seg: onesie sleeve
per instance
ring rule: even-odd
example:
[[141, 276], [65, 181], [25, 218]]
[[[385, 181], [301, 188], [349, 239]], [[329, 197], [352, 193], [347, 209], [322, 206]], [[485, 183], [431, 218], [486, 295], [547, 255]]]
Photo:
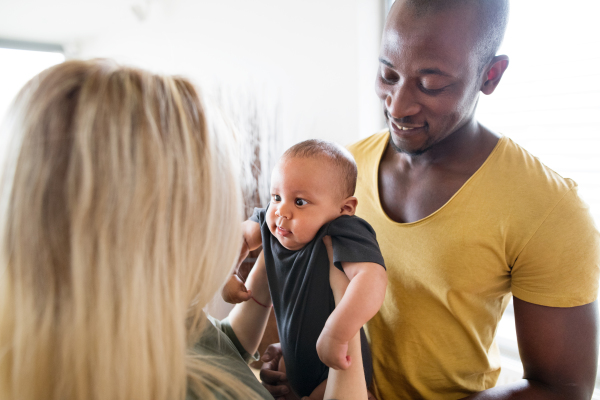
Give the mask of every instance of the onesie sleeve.
[[328, 227], [325, 235], [330, 235], [332, 239], [334, 264], [338, 269], [343, 271], [341, 262], [370, 262], [379, 264], [385, 269], [384, 260], [377, 242], [375, 232], [368, 222], [356, 216], [342, 216], [331, 222]]
[[520, 252], [511, 270], [511, 287], [513, 295], [522, 300], [540, 305], [552, 307], [573, 307], [590, 303], [597, 299], [600, 264], [600, 236], [591, 216], [588, 207], [579, 197], [575, 187], [569, 190], [550, 212]]
[[251, 215], [249, 219], [262, 225], [265, 219], [266, 212], [266, 208], [254, 208], [253, 214]]

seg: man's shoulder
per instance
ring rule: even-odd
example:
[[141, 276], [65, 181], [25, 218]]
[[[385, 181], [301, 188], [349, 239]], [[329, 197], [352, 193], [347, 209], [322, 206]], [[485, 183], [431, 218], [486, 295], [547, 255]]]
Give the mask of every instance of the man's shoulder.
[[381, 152], [387, 143], [389, 136], [389, 131], [386, 127], [386, 129], [381, 131], [366, 138], [362, 139], [347, 146], [347, 148], [353, 155], [357, 159], [377, 154]]
[[508, 137], [503, 137], [496, 150], [495, 157], [490, 157], [491, 164], [487, 170], [489, 174], [495, 175], [494, 180], [495, 186], [504, 181], [512, 187], [526, 188], [530, 191], [536, 189], [546, 195], [553, 193], [560, 196], [577, 186], [573, 180], [562, 176], [547, 166], [535, 156]]

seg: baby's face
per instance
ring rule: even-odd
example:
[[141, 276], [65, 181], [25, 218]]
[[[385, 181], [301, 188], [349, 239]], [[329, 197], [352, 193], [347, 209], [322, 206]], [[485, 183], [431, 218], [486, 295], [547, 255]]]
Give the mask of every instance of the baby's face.
[[335, 173], [336, 169], [332, 167], [325, 161], [319, 159], [294, 157], [279, 161], [273, 171], [271, 181], [271, 200], [266, 216], [266, 221], [271, 232], [287, 250], [299, 250], [312, 240], [323, 225], [342, 215], [341, 207], [344, 199], [340, 199], [339, 188], [340, 183]]

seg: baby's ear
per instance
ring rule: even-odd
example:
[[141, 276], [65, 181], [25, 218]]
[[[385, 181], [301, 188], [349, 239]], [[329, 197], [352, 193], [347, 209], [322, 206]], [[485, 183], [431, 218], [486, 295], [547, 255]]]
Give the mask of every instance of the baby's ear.
[[355, 214], [357, 205], [358, 203], [357, 198], [353, 196], [350, 196], [343, 200], [340, 211], [341, 215], [349, 215], [351, 216]]

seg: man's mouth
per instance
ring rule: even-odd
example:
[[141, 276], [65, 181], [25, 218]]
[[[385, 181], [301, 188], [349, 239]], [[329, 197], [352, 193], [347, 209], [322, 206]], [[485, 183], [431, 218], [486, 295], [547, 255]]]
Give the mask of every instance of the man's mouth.
[[390, 121], [394, 126], [396, 129], [404, 131], [410, 131], [422, 128], [424, 127], [424, 125], [420, 126], [412, 126], [404, 124], [401, 125], [397, 123], [390, 119]]

